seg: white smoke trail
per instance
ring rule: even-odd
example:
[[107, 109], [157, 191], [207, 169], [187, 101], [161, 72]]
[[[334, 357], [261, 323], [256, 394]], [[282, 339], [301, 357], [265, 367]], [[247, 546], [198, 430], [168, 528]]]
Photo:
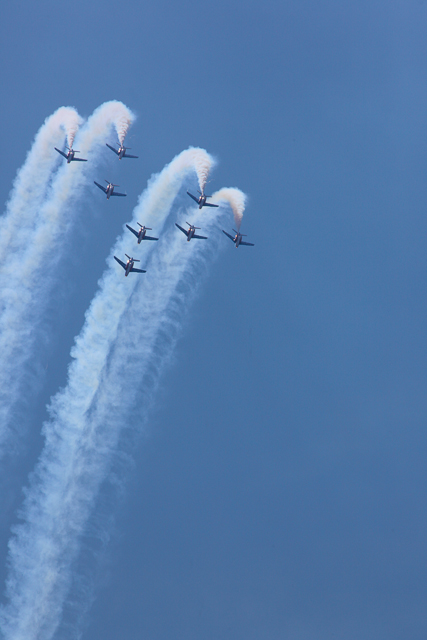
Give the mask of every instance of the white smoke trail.
[[36, 135], [34, 142], [24, 164], [18, 172], [7, 204], [5, 213], [0, 219], [0, 263], [4, 261], [10, 242], [14, 250], [23, 236], [27, 238], [37, 218], [37, 214], [45, 196], [54, 171], [58, 164], [58, 155], [54, 150], [55, 146], [63, 147], [64, 132], [69, 142], [74, 139], [82, 120], [78, 113], [72, 107], [61, 107], [55, 113], [48, 117]]
[[[156, 254], [146, 275], [131, 274], [125, 281], [123, 270], [109, 257], [109, 267], [100, 281], [100, 288], [88, 310], [83, 329], [72, 351], [73, 361], [69, 368], [68, 384], [53, 400], [51, 408], [52, 422], [45, 425], [43, 431], [46, 443], [32, 480], [22, 513], [24, 524], [17, 527], [9, 546], [10, 574], [6, 585], [10, 603], [1, 612], [1, 627], [6, 640], [50, 640], [60, 623], [63, 607], [72, 580], [72, 564], [78, 554], [80, 542], [97, 494], [115, 454], [124, 419], [112, 420], [128, 397], [130, 382], [127, 372], [130, 367], [137, 381], [154, 366], [159, 370], [158, 357], [163, 362], [170, 344], [167, 340], [158, 341], [158, 333], [174, 316], [173, 305], [186, 303], [177, 289], [195, 256], [199, 256], [201, 247], [189, 245], [182, 234], [174, 228], [174, 234], [162, 237], [158, 243], [148, 243], [144, 250]], [[184, 178], [201, 157], [209, 164], [209, 156], [203, 150], [191, 149], [180, 154], [157, 176], [152, 179], [134, 211], [133, 226], [138, 220], [160, 233]], [[135, 240], [127, 229], [111, 252], [121, 258]], [[128, 353], [127, 361], [119, 361], [129, 339], [136, 348], [136, 354]], [[139, 292], [139, 296], [130, 297], [136, 287]], [[136, 297], [142, 306], [134, 305]], [[115, 342], [116, 346], [112, 354], [110, 349]], [[120, 369], [119, 378], [112, 380]]]
[[[124, 119], [132, 121], [132, 113], [121, 103], [115, 101], [101, 105], [88, 120], [78, 134], [78, 145], [83, 157], [88, 159], [87, 163], [73, 162], [62, 166], [56, 175], [43, 202], [34, 213], [33, 227], [29, 238], [24, 230], [10, 238], [6, 259], [0, 270], [0, 457], [15, 445], [12, 435], [17, 429], [16, 420], [12, 432], [10, 426], [14, 420], [13, 412], [20, 398], [23, 386], [32, 383], [28, 379], [29, 374], [25, 365], [32, 356], [34, 345], [56, 275], [56, 266], [62, 254], [68, 234], [75, 218], [76, 200], [82, 193], [105, 140], [111, 127]], [[52, 146], [51, 153], [57, 155]]]
[[129, 128], [135, 119], [135, 115], [129, 110], [123, 111], [123, 103], [116, 101], [109, 101], [109, 112], [114, 119], [114, 123], [120, 144], [122, 145]]
[[111, 126], [114, 126], [120, 141], [122, 136], [125, 136], [130, 126], [135, 119], [134, 114], [122, 102], [113, 100], [106, 102], [96, 109], [92, 115], [88, 120], [87, 126], [81, 132], [78, 142], [81, 153], [88, 153], [89, 149], [94, 147], [95, 144], [104, 146], [105, 138]]
[[66, 131], [67, 143], [67, 145], [71, 150], [73, 147], [74, 140], [79, 128], [78, 123], [74, 122], [72, 122], [68, 124], [70, 125], [65, 127]]
[[230, 204], [233, 214], [237, 231], [239, 231], [242, 222], [244, 209], [246, 205], [247, 197], [242, 191], [236, 188], [223, 188], [212, 196], [212, 201], [217, 202], [226, 201]]
[[199, 157], [195, 159], [195, 169], [197, 174], [200, 191], [203, 193], [208, 179], [210, 169], [211, 169], [214, 163], [213, 159], [214, 158], [210, 157], [210, 162], [207, 162], [205, 158]]

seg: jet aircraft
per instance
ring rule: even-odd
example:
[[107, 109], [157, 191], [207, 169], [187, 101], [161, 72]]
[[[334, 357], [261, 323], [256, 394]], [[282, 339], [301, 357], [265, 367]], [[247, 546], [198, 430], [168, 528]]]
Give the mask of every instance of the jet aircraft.
[[135, 268], [134, 265], [135, 262], [140, 262], [140, 260], [135, 259], [125, 254], [128, 259], [127, 263], [126, 264], [124, 263], [119, 259], [115, 256], [114, 257], [115, 260], [122, 266], [125, 271], [125, 276], [126, 278], [129, 274], [131, 272], [146, 273], [146, 271], [141, 269]]
[[235, 244], [235, 245], [237, 249], [239, 245], [254, 246], [254, 244], [253, 243], [245, 242], [241, 238], [247, 234], [242, 234], [239, 232], [233, 229], [234, 230], [236, 235], [234, 237], [225, 231], [223, 229], [223, 233], [231, 239]]
[[204, 192], [197, 191], [201, 195], [198, 197], [195, 196], [188, 191], [187, 190], [187, 194], [199, 205], [199, 209], [202, 209], [203, 206], [216, 207], [220, 206], [215, 204], [209, 203], [207, 202], [207, 198], [211, 198], [213, 196], [208, 196], [204, 194]]
[[131, 148], [126, 147], [122, 144], [119, 145], [119, 149], [118, 150], [108, 144], [106, 144], [107, 147], [111, 149], [114, 153], [118, 155], [120, 161], [123, 157], [128, 158], [138, 158], [138, 156], [135, 156], [127, 153], [127, 150]]
[[111, 183], [106, 180], [104, 181], [107, 182], [107, 188], [105, 188], [101, 185], [95, 181], [94, 180], [94, 184], [100, 188], [107, 196], [107, 200], [112, 196], [125, 196], [128, 194], [124, 194], [120, 193], [114, 191], [114, 188], [121, 185], [116, 185]]
[[80, 152], [76, 150], [73, 150], [73, 148], [69, 148], [67, 145], [66, 147], [68, 150], [67, 154], [55, 147], [55, 150], [63, 156], [67, 161], [67, 163], [69, 163], [73, 161], [88, 161], [85, 159], [75, 157], [75, 154]]
[[195, 230], [200, 228], [194, 226], [187, 222], [185, 223], [189, 225], [189, 230], [186, 230], [176, 223], [175, 223], [178, 228], [187, 236], [187, 241], [191, 241], [191, 238], [200, 239], [206, 239], [208, 238], [203, 236], [197, 235], [195, 234]]
[[147, 236], [146, 233], [147, 230], [152, 230], [152, 229], [145, 226], [146, 225], [141, 225], [139, 222], [137, 223], [140, 227], [140, 230], [138, 231], [135, 230], [127, 224], [126, 223], [126, 227], [137, 237], [137, 241], [139, 245], [140, 244], [142, 240], [158, 240], [158, 238]]

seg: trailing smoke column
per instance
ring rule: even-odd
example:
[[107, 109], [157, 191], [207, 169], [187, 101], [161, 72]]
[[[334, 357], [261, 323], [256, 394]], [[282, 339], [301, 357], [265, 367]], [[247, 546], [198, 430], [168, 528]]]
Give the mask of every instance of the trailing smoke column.
[[212, 198], [212, 202], [218, 203], [216, 202], [226, 201], [230, 206], [232, 210], [237, 231], [239, 231], [242, 222], [244, 209], [246, 205], [247, 197], [242, 191], [236, 188], [223, 188], [213, 194]]
[[197, 174], [199, 185], [200, 190], [203, 194], [206, 185], [210, 170], [212, 166], [213, 162], [212, 158], [209, 156], [208, 158], [198, 153], [199, 149], [190, 149], [188, 153], [194, 152], [194, 166]]
[[62, 110], [67, 111], [71, 111], [71, 113], [65, 114], [64, 113], [62, 126], [65, 130], [67, 139], [67, 144], [69, 148], [73, 147], [74, 140], [77, 133], [82, 123], [82, 120], [76, 111], [65, 108], [60, 108], [57, 113]]
[[135, 121], [135, 116], [122, 102], [116, 101], [109, 101], [97, 108], [88, 120], [87, 124], [81, 132], [78, 143], [82, 153], [87, 153], [90, 147], [92, 147], [95, 143], [99, 144], [103, 144], [104, 138], [107, 134], [110, 127], [114, 125], [120, 142], [122, 144], [130, 126]]
[[55, 146], [63, 146], [64, 134], [66, 135], [68, 146], [72, 146], [76, 134], [83, 121], [75, 109], [67, 107], [61, 107], [47, 118], [35, 137], [34, 142], [24, 164], [20, 169], [15, 179], [11, 195], [6, 207], [6, 211], [0, 222], [0, 264], [7, 258], [8, 246], [12, 242], [10, 249], [15, 252], [28, 244], [28, 230], [34, 227], [38, 210], [47, 194], [47, 189], [53, 173], [58, 165], [58, 155], [54, 150]]
[[[131, 125], [134, 119], [133, 115], [129, 110], [128, 113], [124, 113], [122, 109], [118, 107], [116, 116], [115, 123], [116, 130], [120, 144], [123, 145], [126, 136], [130, 125]], [[121, 103], [117, 104], [122, 107]]]

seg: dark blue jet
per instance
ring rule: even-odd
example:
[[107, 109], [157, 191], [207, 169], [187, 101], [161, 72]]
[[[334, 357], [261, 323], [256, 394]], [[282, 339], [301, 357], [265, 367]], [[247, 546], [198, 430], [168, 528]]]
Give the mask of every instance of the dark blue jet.
[[235, 244], [235, 245], [237, 249], [239, 245], [254, 246], [254, 244], [253, 243], [245, 242], [241, 238], [247, 234], [242, 234], [239, 232], [233, 229], [234, 230], [236, 235], [234, 237], [225, 231], [223, 229], [223, 233], [232, 240]]
[[142, 240], [151, 240], [155, 241], [159, 239], [158, 238], [147, 236], [146, 233], [147, 230], [152, 230], [152, 229], [140, 224], [139, 222], [136, 223], [140, 226], [140, 230], [138, 231], [135, 230], [127, 224], [126, 223], [126, 227], [137, 237], [137, 241], [139, 245], [140, 244]]
[[67, 154], [57, 148], [55, 146], [55, 150], [63, 156], [67, 161], [67, 163], [69, 163], [73, 161], [82, 161], [86, 162], [88, 160], [80, 158], [75, 158], [75, 154], [80, 152], [79, 151], [71, 149], [73, 148], [66, 147], [68, 150]]
[[189, 241], [193, 238], [198, 239], [206, 239], [208, 238], [203, 236], [197, 235], [195, 234], [195, 230], [200, 228], [193, 226], [195, 225], [190, 225], [190, 223], [186, 222], [189, 226], [189, 230], [186, 230], [176, 223], [175, 223], [178, 228], [187, 236], [187, 241]]
[[206, 202], [207, 198], [211, 198], [213, 196], [208, 196], [204, 194], [204, 192], [197, 191], [201, 194], [200, 195], [199, 197], [194, 196], [194, 195], [187, 191], [187, 194], [199, 205], [199, 209], [202, 209], [203, 206], [216, 207], [220, 206], [215, 204], [209, 203]]
[[117, 150], [113, 147], [108, 144], [105, 145], [110, 149], [117, 155], [118, 155], [120, 161], [123, 157], [128, 158], [138, 158], [138, 156], [131, 155], [127, 153], [127, 149], [130, 149], [127, 147], [123, 146], [123, 144], [119, 145], [119, 149]]
[[144, 270], [135, 268], [134, 265], [135, 262], [140, 262], [140, 260], [137, 260], [125, 254], [128, 259], [127, 263], [126, 264], [124, 263], [119, 259], [115, 256], [114, 257], [115, 260], [122, 266], [125, 271], [125, 277], [127, 277], [128, 276], [130, 272], [145, 273], [147, 272]]
[[124, 194], [120, 193], [114, 191], [114, 187], [119, 186], [111, 183], [106, 180], [104, 181], [107, 182], [107, 188], [105, 188], [101, 185], [95, 181], [94, 180], [94, 184], [100, 188], [107, 196], [107, 200], [112, 196], [120, 196], [124, 197], [128, 194]]

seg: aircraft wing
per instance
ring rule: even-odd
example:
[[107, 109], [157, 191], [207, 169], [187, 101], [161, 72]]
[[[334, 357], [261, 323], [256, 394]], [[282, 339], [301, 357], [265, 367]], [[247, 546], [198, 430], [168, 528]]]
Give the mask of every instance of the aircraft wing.
[[105, 145], [112, 150], [116, 155], [119, 155], [119, 152], [114, 148], [108, 144]]
[[197, 239], [208, 239], [208, 238], [203, 236], [194, 234], [192, 237], [192, 238]]
[[175, 224], [187, 237], [188, 233], [187, 230], [186, 230], [176, 223]]
[[137, 159], [139, 157], [134, 155], [129, 154], [125, 151], [124, 155], [122, 156], [128, 158], [133, 158]]
[[59, 153], [65, 158], [68, 159], [67, 155], [62, 151], [55, 147], [55, 150]]
[[210, 203], [206, 202], [203, 206], [215, 207], [219, 207], [220, 206], [212, 203]]
[[233, 242], [235, 241], [233, 236], [230, 235], [230, 234], [223, 230], [223, 233], [230, 238]]
[[78, 158], [74, 157], [73, 159], [72, 157], [72, 161], [82, 161], [86, 162], [88, 160], [86, 159]]
[[143, 240], [149, 240], [156, 241], [159, 239], [157, 238], [148, 236], [144, 236]]
[[127, 224], [126, 223], [126, 227], [138, 238], [138, 232], [132, 228]]
[[144, 270], [133, 267], [131, 270], [131, 272], [146, 273], [146, 271]]
[[187, 190], [187, 194], [198, 204], [198, 198], [189, 192]]
[[240, 245], [253, 246], [255, 245], [252, 243], [242, 241], [241, 240]]
[[107, 193], [107, 189], [105, 188], [101, 185], [95, 181], [94, 180], [94, 184], [100, 188], [104, 193]]
[[126, 265], [120, 260], [119, 260], [115, 255], [114, 258], [123, 268], [124, 269], [126, 270]]
[[113, 191], [110, 195], [113, 196], [127, 196], [127, 194], [124, 194]]

